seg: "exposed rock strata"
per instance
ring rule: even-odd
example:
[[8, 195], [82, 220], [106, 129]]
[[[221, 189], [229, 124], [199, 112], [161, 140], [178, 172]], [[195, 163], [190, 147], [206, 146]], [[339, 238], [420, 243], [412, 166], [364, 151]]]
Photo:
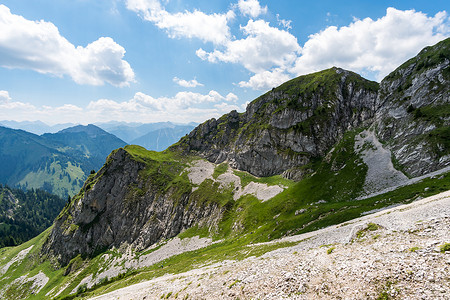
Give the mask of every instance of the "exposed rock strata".
[[314, 158], [323, 157], [330, 148], [348, 131], [361, 126], [371, 126], [377, 136], [393, 154], [394, 159], [405, 172], [412, 177], [423, 175], [450, 165], [449, 133], [450, 117], [448, 113], [450, 81], [450, 39], [446, 39], [434, 46], [425, 48], [419, 55], [405, 63], [378, 84], [364, 79], [351, 72], [335, 68], [293, 79], [265, 94], [248, 105], [245, 113], [239, 114], [234, 111], [218, 119], [211, 119], [200, 125], [185, 138], [176, 147], [202, 156], [215, 163], [227, 161], [236, 169], [247, 171], [256, 176], [268, 176], [279, 174], [291, 179], [300, 180], [310, 170], [302, 168]]
[[413, 177], [419, 176], [442, 168], [450, 165], [450, 160], [448, 140], [449, 136], [450, 117], [448, 110], [450, 99], [450, 38], [432, 47], [428, 47], [394, 71], [381, 82], [377, 100], [377, 111], [375, 118], [374, 127], [379, 138], [389, 147], [398, 163], [404, 167], [404, 171]]
[[44, 253], [53, 254], [65, 266], [72, 258], [79, 254], [90, 255], [107, 248], [114, 247], [118, 248], [125, 243], [137, 250], [142, 250], [163, 239], [174, 237], [184, 229], [188, 228], [195, 224], [214, 224], [221, 216], [221, 210], [216, 204], [206, 205], [199, 207], [195, 202], [189, 201], [189, 194], [184, 194], [175, 198], [173, 194], [175, 190], [169, 190], [165, 193], [161, 193], [152, 186], [152, 181], [144, 181], [139, 172], [145, 169], [145, 163], [132, 159], [129, 153], [123, 149], [119, 149], [108, 158], [107, 163], [95, 176], [92, 180], [88, 180], [82, 190], [85, 194], [68, 208], [67, 212], [60, 215], [55, 222], [53, 229], [43, 249]]
[[286, 177], [300, 179], [303, 171], [294, 169], [309, 163], [313, 157], [323, 156], [343, 135], [347, 131], [360, 125], [374, 116], [378, 84], [367, 80], [354, 73], [337, 68], [332, 69], [294, 79], [260, 97], [248, 105], [245, 113], [241, 114], [233, 111], [217, 120], [211, 119], [200, 125], [177, 145], [202, 156], [215, 163], [228, 161], [233, 168], [246, 171], [257, 176], [269, 176], [285, 172]]

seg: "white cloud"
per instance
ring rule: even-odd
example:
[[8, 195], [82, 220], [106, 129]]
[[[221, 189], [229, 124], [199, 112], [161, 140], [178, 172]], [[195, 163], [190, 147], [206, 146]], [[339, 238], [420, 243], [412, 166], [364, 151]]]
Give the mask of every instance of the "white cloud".
[[[232, 93], [223, 96], [216, 91], [212, 90], [208, 94], [204, 94], [189, 92], [180, 92], [172, 97], [162, 97], [156, 98], [140, 92], [136, 93], [133, 98], [121, 102], [109, 99], [100, 99], [95, 101], [91, 101], [86, 107], [81, 107], [71, 104], [65, 104], [61, 106], [42, 106], [38, 107], [31, 104], [15, 101], [9, 97], [7, 102], [0, 102], [0, 120], [9, 119], [13, 119], [17, 121], [32, 120], [40, 120], [49, 124], [72, 122], [86, 124], [96, 122], [118, 121], [155, 122], [162, 121], [185, 122], [202, 122], [209, 118], [213, 117], [218, 118], [223, 114], [240, 107], [234, 104], [238, 99], [236, 95]], [[8, 95], [7, 91], [0, 91], [0, 95]]]
[[158, 0], [127, 0], [127, 8], [140, 14], [142, 18], [155, 24], [158, 28], [166, 30], [170, 38], [184, 37], [189, 38], [197, 38], [205, 42], [211, 42], [214, 44], [223, 44], [227, 42], [231, 36], [228, 24], [228, 20], [235, 18], [234, 11], [230, 11], [225, 14], [206, 14], [198, 10], [192, 12], [184, 11], [186, 12], [170, 13], [166, 11]]
[[228, 104], [231, 101], [237, 101], [237, 96], [231, 93], [223, 97], [218, 91], [211, 90], [208, 94], [204, 94], [189, 92], [179, 92], [173, 97], [165, 97], [155, 98], [140, 92], [136, 93], [134, 97], [128, 101], [118, 102], [112, 100], [102, 99], [90, 102], [87, 108], [88, 113], [95, 116], [96, 120], [100, 120], [104, 116], [110, 116], [110, 119], [123, 120], [139, 120], [143, 122], [147, 121], [167, 121], [186, 122], [195, 121], [200, 122], [212, 117], [218, 117], [225, 112], [236, 108], [236, 106]]
[[204, 86], [203, 84], [199, 83], [196, 79], [190, 80], [189, 81], [185, 80], [175, 77], [173, 79], [174, 82], [183, 87], [189, 88], [193, 88], [199, 86]]
[[292, 24], [292, 20], [290, 20], [280, 19], [280, 18], [279, 14], [276, 14], [277, 22], [278, 20], [278, 25], [282, 26], [287, 29], [292, 29], [291, 22]]
[[254, 73], [263, 72], [273, 67], [280, 67], [284, 69], [289, 66], [295, 61], [300, 50], [296, 37], [286, 31], [271, 27], [269, 23], [262, 20], [253, 21], [249, 20], [247, 25], [240, 28], [247, 37], [243, 39], [231, 41], [227, 42], [225, 51], [215, 50], [209, 53], [201, 49], [197, 50], [197, 55], [202, 59], [212, 62], [223, 62], [240, 63], [247, 69]]
[[61, 77], [65, 75], [70, 76], [77, 84], [101, 85], [107, 83], [117, 86], [125, 86], [134, 80], [134, 73], [128, 62], [123, 60], [125, 49], [108, 37], [103, 37], [91, 43], [85, 47], [76, 47], [61, 35], [58, 29], [53, 23], [42, 21], [30, 21], [21, 16], [12, 14], [7, 6], [0, 5], [0, 65], [4, 67], [30, 69], [45, 74], [50, 74]]
[[8, 103], [11, 99], [9, 95], [9, 92], [4, 90], [0, 90], [0, 104], [4, 103]]
[[246, 88], [251, 88], [255, 90], [261, 90], [265, 91], [278, 86], [291, 78], [291, 75], [286, 74], [282, 69], [278, 68], [270, 71], [264, 71], [256, 74], [252, 76], [248, 82], [243, 81], [239, 82], [239, 86]]
[[244, 110], [245, 111], [249, 103], [250, 105], [250, 102], [248, 101], [245, 102], [245, 103], [241, 105], [242, 110]]
[[233, 110], [240, 110], [240, 107], [236, 105], [223, 102], [215, 105], [214, 105], [218, 110], [219, 112], [223, 113], [227, 113]]
[[267, 12], [267, 6], [261, 7], [261, 6], [258, 0], [239, 0], [237, 5], [240, 11], [243, 15], [249, 16], [253, 18], [255, 18], [262, 14], [266, 14]]
[[394, 8], [388, 8], [385, 16], [376, 20], [369, 18], [361, 20], [357, 19], [349, 25], [339, 28], [331, 26], [318, 33], [311, 35], [303, 47], [301, 55], [297, 60], [294, 68], [289, 70], [293, 73], [299, 75], [321, 70], [333, 66], [337, 66], [359, 72], [375, 72], [377, 79], [381, 79], [407, 59], [415, 55], [425, 46], [434, 44], [450, 34], [449, 21], [446, 12], [439, 12], [432, 18], [423, 13], [412, 10], [401, 11]]

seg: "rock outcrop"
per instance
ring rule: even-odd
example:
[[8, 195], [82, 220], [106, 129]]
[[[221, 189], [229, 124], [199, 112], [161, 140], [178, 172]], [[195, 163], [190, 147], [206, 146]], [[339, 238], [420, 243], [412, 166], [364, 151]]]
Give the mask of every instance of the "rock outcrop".
[[450, 39], [446, 39], [434, 46], [425, 48], [415, 57], [409, 60], [382, 80], [377, 100], [377, 111], [374, 124], [377, 135], [389, 147], [398, 163], [403, 167], [405, 172], [413, 177], [422, 175], [442, 168], [450, 164], [450, 114], [449, 110], [450, 92]]
[[378, 83], [366, 80], [354, 73], [337, 68], [332, 68], [324, 71], [296, 78], [265, 94], [248, 105], [245, 113], [241, 114], [233, 111], [217, 120], [212, 118], [196, 128], [176, 146], [206, 158], [211, 162], [220, 163], [227, 160], [232, 167], [245, 171], [257, 176], [269, 176], [284, 173], [286, 177], [300, 179], [304, 171], [300, 167], [307, 165], [314, 158], [321, 157], [342, 137], [345, 132], [363, 124], [374, 116], [377, 96]]
[[212, 224], [221, 217], [221, 210], [216, 204], [198, 206], [194, 201], [190, 201], [189, 193], [182, 193], [178, 187], [167, 187], [164, 182], [164, 193], [158, 184], [158, 180], [151, 180], [146, 173], [149, 164], [155, 164], [157, 173], [162, 167], [163, 162], [149, 161], [141, 161], [133, 157], [130, 149], [119, 148], [109, 156], [105, 165], [99, 172], [87, 180], [80, 193], [55, 221], [53, 229], [43, 248], [44, 253], [53, 255], [62, 265], [66, 265], [71, 259], [79, 254], [89, 256], [111, 247], [119, 248], [124, 245], [129, 245], [137, 250], [141, 250], [161, 240], [173, 237], [194, 224]]
[[[163, 239], [174, 237], [183, 230], [196, 225], [216, 226], [226, 211], [238, 214], [241, 209], [231, 193], [222, 193], [220, 182], [206, 179], [203, 188], [194, 185], [183, 172], [192, 156], [200, 156], [214, 163], [228, 162], [231, 167], [259, 176], [268, 176], [280, 174], [289, 179], [300, 180], [308, 173], [316, 172], [321, 162], [329, 163], [326, 153], [345, 152], [338, 164], [332, 166], [330, 172], [324, 172], [327, 179], [320, 178], [315, 181], [315, 188], [327, 188], [326, 199], [316, 203], [325, 203], [329, 200], [340, 201], [335, 195], [341, 195], [339, 186], [330, 186], [328, 178], [340, 176], [340, 170], [348, 176], [340, 184], [348, 197], [341, 201], [349, 201], [357, 197], [358, 189], [364, 182], [364, 161], [358, 162], [362, 153], [353, 152], [354, 146], [337, 148], [339, 142], [355, 141], [345, 137], [345, 133], [356, 135], [362, 128], [369, 129], [383, 145], [383, 159], [391, 151], [395, 168], [401, 168], [412, 176], [422, 175], [449, 165], [449, 68], [450, 38], [434, 46], [427, 48], [386, 77], [381, 84], [366, 80], [354, 73], [335, 68], [293, 79], [265, 94], [249, 104], [245, 113], [231, 112], [218, 119], [211, 119], [200, 125], [166, 152], [149, 155], [142, 147], [128, 147], [114, 151], [98, 173], [89, 177], [79, 194], [67, 206], [56, 220], [53, 228], [43, 248], [43, 255], [54, 255], [62, 265], [78, 254], [91, 255], [108, 248], [129, 245], [137, 250], [141, 250]], [[230, 219], [231, 231], [241, 227], [238, 219]], [[398, 181], [407, 180], [399, 175]], [[251, 221], [255, 223], [261, 221], [256, 218]]]
[[210, 119], [196, 128], [176, 146], [188, 152], [197, 154], [216, 164], [227, 160], [234, 168], [250, 172], [257, 176], [269, 176], [283, 173], [285, 177], [297, 180], [301, 179], [306, 171], [304, 167], [314, 158], [323, 157], [342, 136], [345, 132], [361, 126], [369, 126], [392, 153], [397, 166], [413, 178], [442, 168], [450, 164], [449, 94], [450, 68], [450, 39], [446, 39], [434, 46], [426, 48], [386, 77], [380, 84], [366, 80], [351, 72], [335, 68], [293, 79], [265, 94], [248, 105], [245, 113], [239, 114], [234, 111], [218, 119]]

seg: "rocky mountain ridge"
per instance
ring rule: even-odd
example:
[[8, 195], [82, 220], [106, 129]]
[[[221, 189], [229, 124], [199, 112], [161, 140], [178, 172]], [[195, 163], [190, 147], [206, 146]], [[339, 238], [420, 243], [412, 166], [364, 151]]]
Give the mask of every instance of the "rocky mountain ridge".
[[446, 39], [434, 46], [425, 48], [419, 54], [395, 70], [378, 84], [367, 80], [354, 73], [337, 68], [330, 69], [291, 80], [260, 97], [248, 105], [246, 112], [239, 114], [234, 111], [218, 119], [211, 119], [200, 125], [176, 146], [188, 152], [197, 154], [215, 163], [226, 161], [236, 169], [247, 171], [256, 176], [269, 176], [283, 173], [285, 177], [300, 180], [305, 172], [304, 167], [314, 158], [323, 157], [337, 141], [341, 139], [344, 133], [360, 126], [370, 127], [393, 152], [394, 158], [401, 168], [411, 176], [419, 176], [444, 167], [450, 163], [449, 148], [450, 129], [449, 90], [450, 39]]
[[[105, 165], [97, 174], [90, 176], [79, 193], [58, 217], [42, 252], [55, 258], [64, 266], [78, 254], [91, 256], [112, 247], [118, 248], [125, 244], [141, 250], [163, 239], [170, 238], [194, 226], [209, 228], [209, 232], [226, 236], [232, 232], [250, 232], [255, 224], [269, 227], [270, 218], [253, 216], [251, 211], [267, 210], [266, 205], [259, 202], [249, 202], [247, 195], [234, 200], [235, 182], [224, 186], [213, 180], [206, 180], [197, 185], [189, 179], [187, 167], [200, 156], [220, 165], [213, 171], [219, 175], [225, 172], [229, 165], [245, 181], [259, 180], [249, 174], [263, 177], [280, 174], [299, 183], [285, 182], [293, 187], [275, 197], [276, 209], [287, 219], [280, 225], [276, 220], [277, 234], [293, 234], [331, 214], [318, 208], [318, 217], [312, 213], [307, 217], [298, 216], [296, 211], [305, 211], [303, 197], [314, 199], [319, 203], [353, 201], [364, 189], [367, 167], [361, 156], [366, 147], [378, 147], [369, 142], [362, 145], [360, 150], [354, 148], [356, 136], [364, 127], [381, 132], [380, 137], [387, 137], [383, 130], [394, 126], [390, 133], [397, 141], [403, 127], [390, 120], [384, 107], [418, 105], [429, 99], [423, 93], [432, 80], [441, 80], [448, 71], [449, 60], [438, 53], [450, 49], [450, 38], [427, 50], [440, 58], [425, 71], [439, 79], [423, 77], [424, 71], [410, 73], [409, 63], [400, 67], [383, 81], [381, 93], [376, 82], [367, 81], [355, 73], [336, 68], [296, 78], [267, 93], [249, 104], [245, 113], [239, 115], [235, 110], [217, 120], [211, 119], [202, 124], [169, 150], [161, 153], [149, 152], [137, 146], [113, 151]], [[432, 143], [426, 148], [415, 147], [413, 143], [403, 145], [409, 148], [398, 159], [400, 167], [408, 168], [410, 174], [419, 175], [447, 165], [448, 156], [433, 152], [429, 148], [440, 147], [440, 141]], [[397, 72], [405, 75], [407, 71], [414, 90], [404, 89], [408, 94], [389, 93], [389, 87], [398, 86]], [[449, 84], [432, 91], [433, 102], [426, 104], [432, 108], [435, 102], [448, 108]], [[413, 122], [417, 135], [428, 136], [428, 120], [418, 119]], [[441, 131], [448, 132], [448, 115], [438, 116], [436, 121]], [[296, 228], [291, 226], [301, 218], [311, 218]], [[415, 64], [428, 61], [419, 54]], [[281, 179], [272, 179], [272, 184], [282, 185]], [[395, 142], [385, 144], [396, 152]], [[411, 159], [411, 151], [421, 153]], [[249, 171], [248, 176], [238, 171]]]
[[[51, 228], [33, 240], [15, 248], [0, 250], [0, 265], [4, 271], [0, 277], [0, 292], [13, 298], [21, 298], [29, 294], [31, 281], [40, 286], [35, 298], [86, 296], [101, 293], [140, 281], [196, 269], [201, 266], [259, 256], [274, 249], [294, 246], [300, 233], [305, 238], [317, 230], [330, 231], [339, 223], [344, 229], [354, 219], [450, 190], [450, 178], [447, 164], [448, 152], [448, 58], [450, 38], [424, 51], [400, 67], [378, 85], [351, 72], [335, 68], [293, 79], [252, 102], [243, 114], [232, 112], [220, 118], [206, 121], [168, 150], [161, 152], [148, 151], [138, 146], [128, 146], [113, 151], [99, 171], [89, 176], [79, 193], [68, 202]], [[286, 288], [291, 292], [313, 292], [332, 281], [320, 281], [323, 273], [312, 271], [314, 282], [307, 283], [314, 289], [300, 290], [295, 278]], [[221, 292], [246, 287], [238, 282], [248, 278], [238, 276], [231, 281], [208, 283], [222, 285]], [[329, 252], [341, 255], [340, 264], [348, 249], [359, 250], [346, 245], [340, 250], [328, 245]], [[407, 170], [407, 175], [432, 174], [421, 178], [409, 179], [401, 170]], [[296, 254], [286, 264], [293, 267], [299, 258]], [[316, 257], [321, 248], [301, 254]], [[161, 253], [168, 249], [175, 255], [169, 257]], [[170, 298], [175, 291], [167, 291], [163, 298]], [[284, 238], [282, 244], [269, 242]], [[267, 188], [265, 195], [258, 194], [263, 188]], [[352, 270], [338, 274], [356, 274]], [[198, 287], [191, 290], [202, 295]], [[439, 168], [440, 172], [428, 173]], [[228, 278], [222, 273], [219, 278]]]
[[[129, 245], [138, 250], [142, 250], [163, 239], [171, 238], [194, 224], [206, 224], [211, 225], [222, 217], [222, 210], [215, 202], [205, 206], [198, 206], [196, 202], [190, 201], [189, 193], [182, 193], [175, 187], [158, 186], [158, 184], [147, 179], [159, 174], [159, 169], [153, 171], [157, 174], [144, 174], [147, 165], [145, 162], [133, 159], [133, 152], [147, 151], [135, 145], [135, 149], [128, 147], [128, 152], [121, 148], [113, 152], [108, 158], [104, 167], [94, 175], [90, 176], [82, 188], [80, 194], [74, 200], [73, 204], [65, 208], [56, 220], [52, 231], [43, 249], [65, 265], [76, 255], [93, 255], [97, 252], [113, 247], [119, 248], [125, 244]], [[174, 170], [168, 171], [176, 174], [180, 171], [179, 166], [173, 165]]]
[[265, 94], [249, 104], [245, 113], [241, 114], [233, 111], [217, 120], [211, 119], [200, 125], [179, 143], [178, 147], [206, 158], [213, 163], [229, 162], [232, 167], [240, 170], [247, 171], [256, 176], [270, 176], [283, 173], [288, 178], [301, 179], [303, 172], [300, 168], [310, 163], [311, 159], [321, 157], [340, 139], [346, 131], [356, 128], [374, 116], [378, 85], [376, 82], [369, 81], [352, 72], [335, 67], [327, 70], [293, 79]]

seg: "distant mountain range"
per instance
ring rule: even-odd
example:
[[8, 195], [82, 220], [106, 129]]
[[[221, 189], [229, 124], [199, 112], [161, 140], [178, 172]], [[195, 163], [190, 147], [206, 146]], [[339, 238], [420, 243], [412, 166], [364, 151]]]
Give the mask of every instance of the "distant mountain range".
[[124, 123], [112, 122], [110, 123], [96, 124], [106, 131], [115, 135], [129, 144], [141, 146], [149, 150], [162, 151], [171, 145], [180, 140], [180, 138], [192, 131], [198, 124], [194, 123], [184, 124], [175, 124], [171, 122], [164, 122], [143, 124], [139, 123]]
[[94, 125], [79, 125], [52, 134], [48, 133], [41, 136], [21, 130], [0, 127], [0, 182], [13, 186], [19, 186], [25, 188], [42, 188], [47, 191], [65, 197], [76, 194], [84, 183], [91, 170], [98, 170], [103, 164], [107, 156], [113, 150], [125, 146], [126, 142]]
[[40, 121], [23, 121], [19, 122], [10, 120], [0, 120], [0, 126], [6, 127], [14, 129], [20, 129], [32, 133], [39, 135], [46, 133], [55, 133], [63, 129], [71, 127], [77, 124], [70, 123], [58, 124], [50, 126]]
[[[129, 144], [133, 144], [145, 147], [149, 150], [160, 151], [164, 150], [194, 129], [198, 125], [197, 123], [181, 124], [177, 124], [170, 122], [146, 123], [130, 123], [113, 121], [105, 123], [95, 123], [95, 125], [107, 132], [114, 135]], [[18, 129], [39, 135], [50, 133], [56, 133], [68, 128], [76, 127], [77, 124], [69, 123], [52, 125], [48, 125], [40, 121], [22, 121], [22, 122], [3, 120], [0, 125], [6, 127], [13, 129]]]

